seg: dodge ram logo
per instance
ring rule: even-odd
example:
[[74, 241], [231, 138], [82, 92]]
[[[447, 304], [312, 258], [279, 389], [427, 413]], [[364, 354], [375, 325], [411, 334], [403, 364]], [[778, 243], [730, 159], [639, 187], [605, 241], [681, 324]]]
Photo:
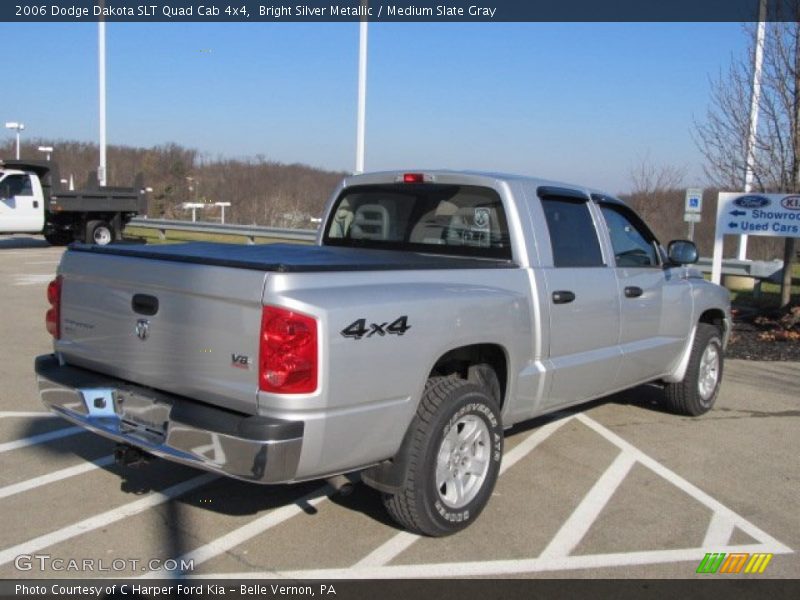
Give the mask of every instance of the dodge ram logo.
[[143, 341], [149, 337], [149, 321], [145, 319], [139, 319], [136, 324], [135, 328], [135, 332], [138, 338]]

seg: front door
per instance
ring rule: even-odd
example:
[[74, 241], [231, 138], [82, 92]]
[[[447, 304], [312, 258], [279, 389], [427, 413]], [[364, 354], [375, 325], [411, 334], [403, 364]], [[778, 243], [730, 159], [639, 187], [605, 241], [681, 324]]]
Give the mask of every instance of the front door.
[[615, 270], [622, 314], [620, 340], [622, 358], [616, 388], [627, 387], [659, 377], [671, 367], [683, 348], [691, 326], [689, 319], [692, 310], [690, 284], [674, 271], [665, 268], [654, 236], [633, 211], [623, 205], [600, 203], [601, 211], [607, 226], [614, 254]]
[[40, 206], [41, 198], [36, 200], [30, 175], [24, 174], [11, 174], [0, 180], [0, 233], [29, 232], [27, 233], [39, 232], [44, 228], [44, 207]]

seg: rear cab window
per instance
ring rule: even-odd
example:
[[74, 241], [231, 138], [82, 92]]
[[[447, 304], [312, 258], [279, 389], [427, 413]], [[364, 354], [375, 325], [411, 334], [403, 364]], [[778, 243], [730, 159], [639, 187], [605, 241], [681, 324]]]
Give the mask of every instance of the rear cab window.
[[559, 196], [549, 195], [540, 197], [549, 231], [554, 268], [585, 268], [605, 266], [602, 252], [595, 225], [588, 204], [588, 200]]
[[409, 184], [395, 184], [355, 186], [344, 190], [335, 203], [326, 226], [323, 241], [325, 245], [395, 250], [508, 260], [512, 258], [507, 218], [499, 195], [493, 189], [477, 186], [421, 183]]

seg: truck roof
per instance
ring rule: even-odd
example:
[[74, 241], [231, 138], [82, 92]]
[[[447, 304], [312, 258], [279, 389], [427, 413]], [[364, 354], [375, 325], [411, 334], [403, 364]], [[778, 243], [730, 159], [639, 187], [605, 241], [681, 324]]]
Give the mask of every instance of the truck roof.
[[588, 196], [597, 201], [624, 204], [621, 200], [612, 195], [597, 189], [581, 185], [546, 179], [539, 177], [489, 171], [434, 169], [406, 169], [402, 170], [383, 171], [352, 175], [345, 178], [343, 182], [344, 186], [379, 184], [393, 183], [402, 180], [402, 176], [407, 173], [420, 173], [435, 179], [434, 183], [478, 185], [492, 185], [499, 181], [509, 183], [521, 183], [537, 188], [546, 188], [568, 190], [580, 193], [584, 197]]
[[46, 176], [53, 168], [53, 164], [47, 161], [27, 160], [4, 159], [0, 159], [0, 169], [7, 170], [16, 170], [22, 172], [34, 172], [40, 179]]

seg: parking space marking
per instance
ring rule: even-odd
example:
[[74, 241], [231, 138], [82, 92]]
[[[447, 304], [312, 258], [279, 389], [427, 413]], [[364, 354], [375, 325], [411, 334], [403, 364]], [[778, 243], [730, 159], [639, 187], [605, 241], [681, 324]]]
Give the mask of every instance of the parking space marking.
[[[346, 579], [450, 578], [515, 575], [530, 573], [643, 565], [682, 562], [693, 562], [688, 574], [693, 574], [697, 564], [703, 558], [704, 550], [691, 549], [663, 550], [560, 557], [466, 562], [366, 567], [269, 572], [220, 573], [191, 575], [190, 578], [205, 579], [293, 579], [300, 580], [319, 579], [323, 580]], [[715, 548], [715, 552], [731, 553], [740, 552], [754, 553], [759, 552], [776, 552], [763, 543]]]
[[42, 411], [35, 412], [15, 411], [0, 411], [0, 418], [51, 418], [59, 416], [53, 413]]
[[733, 533], [735, 526], [734, 520], [725, 515], [715, 512], [710, 522], [702, 545], [704, 547], [714, 547], [724, 545], [728, 543]]
[[86, 430], [80, 427], [68, 427], [54, 431], [36, 435], [0, 444], [0, 453], [4, 453], [10, 451], [27, 447], [70, 436], [86, 432]]
[[0, 566], [10, 562], [20, 554], [31, 554], [48, 547], [123, 519], [136, 515], [196, 488], [203, 486], [219, 477], [211, 472], [174, 485], [162, 491], [88, 518], [55, 531], [0, 551]]
[[16, 275], [14, 286], [21, 286], [38, 285], [48, 283], [53, 279], [53, 273], [49, 273], [45, 274], [32, 274]]
[[[303, 512], [309, 506], [316, 506], [329, 498], [336, 491], [329, 485], [323, 485], [289, 505], [274, 510], [226, 534], [175, 559], [180, 564], [186, 561], [192, 561], [195, 566], [218, 556]], [[153, 570], [140, 578], [156, 578], [164, 576], [163, 570]]]
[[717, 514], [731, 521], [751, 537], [776, 549], [769, 551], [775, 553], [790, 553], [794, 551], [783, 544], [698, 488], [676, 473], [666, 467], [597, 422], [583, 414], [578, 414], [576, 418], [625, 452], [631, 453], [637, 461], [700, 502]]
[[540, 555], [541, 558], [565, 557], [569, 555], [580, 542], [599, 516], [616, 490], [628, 474], [637, 460], [627, 452], [622, 451], [585, 496]]
[[[550, 422], [537, 429], [524, 440], [503, 456], [498, 476], [501, 476], [511, 467], [531, 452], [558, 429], [572, 419], [575, 415], [567, 415], [562, 418]], [[354, 567], [373, 567], [387, 564], [422, 537], [408, 532], [400, 532], [387, 541], [357, 563]]]
[[[765, 553], [782, 554], [793, 553], [792, 549], [777, 540], [599, 423], [584, 414], [576, 414], [575, 418], [620, 449], [620, 453], [579, 504], [539, 557], [526, 559], [404, 565], [387, 565], [390, 561], [420, 538], [405, 532], [398, 534], [350, 568], [297, 570], [293, 571], [247, 573], [217, 573], [190, 576], [200, 578], [279, 578], [300, 579], [431, 578], [518, 575], [528, 573], [628, 566], [680, 562], [698, 562], [710, 547], [716, 552]], [[636, 463], [643, 465], [710, 509], [713, 514], [702, 546], [689, 548], [580, 555], [570, 554], [596, 521], [608, 501]], [[532, 448], [539, 444], [531, 440], [537, 434], [544, 439], [570, 418], [550, 423], [537, 431], [513, 450], [521, 449], [516, 460], [524, 456], [523, 443]], [[735, 526], [758, 541], [750, 544], [728, 545]], [[552, 427], [552, 431], [541, 433], [545, 427]]]
[[65, 479], [113, 464], [114, 460], [114, 456], [107, 456], [91, 462], [85, 462], [78, 465], [66, 468], [44, 475], [26, 480], [15, 484], [11, 484], [0, 488], [0, 499], [5, 498], [49, 484], [58, 481]]

